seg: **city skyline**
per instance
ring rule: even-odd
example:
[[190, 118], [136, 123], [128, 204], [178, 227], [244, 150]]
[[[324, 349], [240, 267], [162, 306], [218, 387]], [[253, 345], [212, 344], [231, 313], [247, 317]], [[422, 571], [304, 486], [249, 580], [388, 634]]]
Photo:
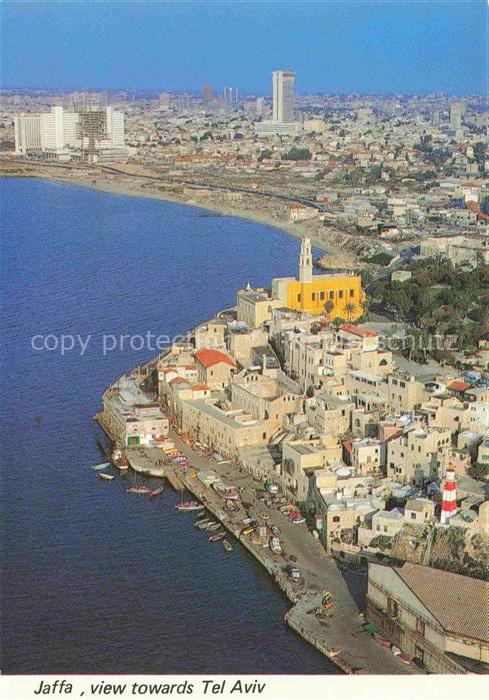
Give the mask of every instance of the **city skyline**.
[[[281, 66], [290, 67], [298, 74], [298, 93], [349, 94], [425, 94], [437, 92], [460, 96], [485, 93], [486, 75], [486, 3], [477, 1], [466, 3], [362, 2], [292, 3], [239, 3], [231, 7], [220, 3], [175, 3], [171, 5], [150, 5], [107, 3], [56, 3], [18, 4], [5, 2], [2, 9], [2, 88], [65, 90], [69, 88], [186, 91], [198, 92], [205, 83], [221, 87], [232, 85], [249, 94], [270, 94], [269, 74]], [[284, 45], [283, 36], [290, 37]]]

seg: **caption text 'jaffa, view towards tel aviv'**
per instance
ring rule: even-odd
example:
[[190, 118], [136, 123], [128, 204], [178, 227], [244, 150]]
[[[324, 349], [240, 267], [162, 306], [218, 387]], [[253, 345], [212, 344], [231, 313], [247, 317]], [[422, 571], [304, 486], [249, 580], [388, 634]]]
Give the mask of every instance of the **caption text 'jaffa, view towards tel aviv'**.
[[[96, 396], [91, 410], [109, 440], [105, 457], [85, 465], [94, 484], [108, 499], [118, 486], [129, 503], [174, 510], [178, 525], [227, 562], [244, 548], [287, 597], [286, 625], [345, 673], [486, 673], [488, 669], [489, 438], [488, 315], [489, 267], [486, 100], [481, 96], [328, 94], [305, 92], [293, 65], [275, 65], [264, 94], [248, 94], [237, 87], [206, 84], [199, 91], [1, 90], [1, 176], [83, 186], [90, 191], [190, 205], [202, 215], [232, 225], [232, 216], [265, 224], [263, 246], [271, 226], [292, 246], [295, 271], [285, 270], [278, 253], [268, 282], [236, 277], [235, 297], [166, 344], [148, 348], [117, 377], [106, 368], [122, 346], [138, 351], [147, 339], [128, 335], [103, 337], [107, 383], [98, 408]], [[197, 256], [183, 272], [188, 300], [204, 291], [193, 287], [193, 266], [201, 264]], [[172, 305], [172, 289], [165, 288], [155, 335], [165, 334], [165, 305]], [[211, 297], [221, 281], [217, 273], [204, 293]], [[144, 266], [138, 272], [139, 286], [146, 286]], [[223, 269], [239, 262], [222, 258]]]

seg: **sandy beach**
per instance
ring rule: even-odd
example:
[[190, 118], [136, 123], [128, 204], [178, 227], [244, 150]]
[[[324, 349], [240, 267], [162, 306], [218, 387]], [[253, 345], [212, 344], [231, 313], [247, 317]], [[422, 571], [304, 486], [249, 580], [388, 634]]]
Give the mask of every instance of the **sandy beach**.
[[312, 220], [294, 223], [279, 219], [258, 205], [265, 200], [257, 194], [254, 198], [256, 205], [252, 208], [240, 206], [240, 202], [226, 203], [218, 201], [218, 191], [204, 200], [200, 197], [168, 191], [170, 187], [176, 188], [178, 182], [166, 183], [162, 177], [161, 183], [143, 179], [151, 172], [130, 172], [111, 175], [98, 174], [92, 177], [87, 174], [86, 169], [48, 163], [34, 164], [5, 159], [0, 161], [0, 177], [34, 177], [64, 184], [80, 186], [107, 193], [117, 195], [150, 198], [195, 207], [220, 216], [230, 216], [270, 226], [299, 240], [306, 236], [310, 237], [314, 246], [327, 255], [327, 267], [352, 269], [358, 266], [358, 261], [352, 251], [345, 250], [332, 240], [331, 232], [323, 228], [318, 220]]

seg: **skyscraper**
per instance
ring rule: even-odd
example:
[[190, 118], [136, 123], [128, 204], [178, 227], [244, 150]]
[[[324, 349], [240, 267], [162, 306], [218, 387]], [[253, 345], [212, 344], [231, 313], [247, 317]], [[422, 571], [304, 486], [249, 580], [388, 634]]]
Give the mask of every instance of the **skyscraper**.
[[294, 122], [294, 108], [295, 86], [295, 72], [284, 70], [279, 70], [272, 73], [273, 79], [273, 121], [280, 123], [290, 123]]
[[213, 89], [211, 85], [204, 85], [202, 89], [202, 100], [204, 104], [205, 105], [210, 103], [213, 99]]
[[238, 102], [238, 97], [239, 97], [237, 88], [227, 87], [223, 87], [223, 99], [226, 106], [231, 107], [235, 106]]
[[450, 126], [454, 129], [459, 129], [462, 124], [462, 119], [465, 112], [465, 104], [462, 102], [454, 102], [450, 107]]
[[168, 92], [163, 92], [159, 94], [159, 107], [162, 109], [169, 109], [171, 104], [171, 96]]

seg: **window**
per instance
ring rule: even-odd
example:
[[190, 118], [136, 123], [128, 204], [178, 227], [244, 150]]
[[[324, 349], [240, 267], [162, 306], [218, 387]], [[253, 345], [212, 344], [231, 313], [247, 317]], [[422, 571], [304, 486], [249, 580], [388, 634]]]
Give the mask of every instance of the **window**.
[[299, 293], [297, 298], [298, 302], [301, 302], [302, 300], [302, 295], [300, 294]]
[[330, 300], [334, 300], [334, 293], [335, 292], [331, 291], [329, 293], [329, 298]]
[[398, 605], [396, 601], [390, 597], [388, 597], [387, 600], [387, 610], [388, 614], [394, 617], [397, 617], [398, 613]]
[[350, 298], [353, 298], [354, 296], [354, 291], [355, 290], [351, 289], [350, 288], [349, 293]]
[[416, 621], [416, 632], [424, 636], [425, 634], [425, 624], [421, 619], [417, 618]]
[[315, 301], [316, 299], [316, 294], [314, 291], [312, 294], [312, 301]]
[[415, 512], [411, 512], [411, 520], [416, 520], [416, 514]]
[[320, 293], [320, 299], [323, 300], [325, 299], [325, 292], [323, 291], [321, 292]]
[[265, 431], [262, 435], [262, 438], [265, 439], [266, 439], [266, 433]]
[[340, 517], [338, 516], [333, 516], [332, 521], [335, 523], [339, 523], [340, 521]]
[[339, 299], [343, 299], [344, 294], [343, 290], [339, 290], [338, 297], [339, 295]]

